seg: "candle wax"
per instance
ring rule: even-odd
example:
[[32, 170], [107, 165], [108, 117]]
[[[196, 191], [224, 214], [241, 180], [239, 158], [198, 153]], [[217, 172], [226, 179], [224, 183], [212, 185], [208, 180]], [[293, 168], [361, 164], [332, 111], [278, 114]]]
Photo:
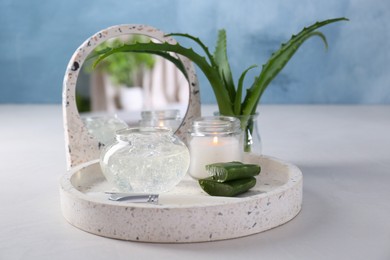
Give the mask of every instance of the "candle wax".
[[190, 152], [191, 160], [189, 172], [192, 177], [196, 179], [200, 179], [209, 177], [209, 175], [206, 171], [205, 166], [209, 164], [221, 162], [241, 161], [242, 157], [241, 146], [239, 140], [235, 137], [230, 136], [226, 137], [216, 136], [194, 136], [190, 142]]

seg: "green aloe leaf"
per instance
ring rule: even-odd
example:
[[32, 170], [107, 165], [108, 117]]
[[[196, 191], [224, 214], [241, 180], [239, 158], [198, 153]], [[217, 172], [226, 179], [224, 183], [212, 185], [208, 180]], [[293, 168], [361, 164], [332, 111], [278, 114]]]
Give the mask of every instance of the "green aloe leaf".
[[109, 47], [105, 47], [104, 49], [100, 50], [96, 50], [96, 49], [89, 55], [88, 56], [86, 59], [86, 61], [91, 60], [98, 57], [98, 56], [102, 55], [111, 50], [111, 48]]
[[191, 39], [192, 40], [198, 44], [203, 50], [207, 56], [212, 66], [214, 66], [216, 65], [213, 57], [209, 51], [208, 47], [198, 38], [193, 36], [189, 34], [179, 33], [171, 33], [166, 35], [167, 36], [179, 36]]
[[225, 81], [225, 85], [229, 93], [230, 99], [232, 103], [233, 103], [236, 98], [236, 91], [232, 75], [230, 66], [228, 61], [227, 52], [226, 32], [224, 29], [220, 29], [218, 33], [218, 37], [216, 46], [213, 57], [214, 57], [221, 79], [222, 77]]
[[[143, 53], [152, 54], [160, 56], [165, 59], [166, 59], [174, 64], [183, 74], [186, 78], [188, 80], [187, 72], [186, 71], [182, 62], [179, 58], [173, 56], [166, 52], [158, 51], [132, 51], [135, 53]], [[88, 60], [102, 56], [109, 52], [110, 52], [115, 48], [106, 47], [108, 48], [102, 49], [104, 50], [97, 51], [88, 57], [87, 60]], [[94, 64], [93, 62], [93, 66], [95, 69], [97, 65], [102, 60], [95, 60]]]
[[243, 83], [246, 75], [248, 71], [256, 67], [259, 67], [256, 65], [252, 65], [244, 71], [241, 75], [239, 79], [236, 95], [234, 103], [234, 114], [236, 115], [240, 115], [241, 113], [241, 103], [242, 95]]
[[290, 40], [286, 43], [281, 45], [280, 49], [274, 53], [272, 55], [268, 61], [263, 67], [261, 72], [259, 76], [255, 81], [253, 85], [248, 90], [244, 101], [242, 107], [242, 114], [245, 115], [253, 114], [256, 110], [256, 107], [259, 101], [261, 96], [266, 88], [269, 84], [278, 74], [280, 72], [302, 44], [308, 39], [313, 36], [317, 36], [321, 38], [324, 42], [327, 48], [327, 44], [325, 36], [322, 33], [315, 31], [317, 29], [328, 24], [340, 21], [349, 21], [345, 18], [337, 18], [335, 19], [331, 19], [316, 23], [304, 29], [299, 33], [297, 35], [293, 35]]
[[[189, 34], [177, 33], [171, 33], [166, 36], [180, 36], [188, 38], [196, 42], [203, 50], [206, 54], [210, 62], [212, 67], [217, 69], [220, 77], [225, 87], [229, 94], [230, 100], [225, 101], [225, 104], [229, 104], [233, 107], [236, 92], [232, 77], [231, 71], [229, 66], [226, 49], [226, 34], [225, 30], [220, 30], [219, 32], [216, 49], [213, 57], [210, 52], [208, 48], [200, 39]], [[219, 95], [216, 92], [215, 95]]]
[[170, 54], [166, 52], [160, 51], [136, 51], [139, 53], [143, 53], [154, 54], [162, 57], [173, 63], [183, 74], [186, 78], [188, 81], [188, 75], [183, 63], [182, 62], [179, 58], [175, 57]]

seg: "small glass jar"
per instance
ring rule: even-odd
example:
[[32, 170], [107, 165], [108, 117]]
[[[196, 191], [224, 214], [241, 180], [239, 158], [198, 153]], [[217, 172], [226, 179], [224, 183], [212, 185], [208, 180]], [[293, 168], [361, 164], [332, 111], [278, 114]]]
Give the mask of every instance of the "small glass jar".
[[236, 118], [232, 117], [216, 116], [218, 117], [204, 117], [193, 121], [189, 135], [189, 146], [191, 158], [189, 173], [194, 179], [200, 179], [209, 177], [209, 174], [205, 171], [205, 166], [212, 163], [236, 161], [242, 161], [242, 134], [240, 126], [240, 120]]
[[142, 111], [141, 114], [140, 126], [143, 127], [166, 127], [172, 129], [172, 131], [176, 131], [179, 127], [182, 121], [179, 110], [157, 110], [153, 111]]
[[185, 175], [188, 169], [190, 161], [189, 151], [185, 145], [179, 138], [172, 134], [171, 130], [166, 128], [145, 127], [143, 128], [129, 128], [117, 131], [115, 142], [103, 150], [100, 159], [100, 164], [104, 175], [108, 181], [112, 184], [120, 191], [124, 192], [147, 193], [158, 193], [168, 191], [178, 184]]
[[90, 134], [94, 136], [100, 143], [104, 145], [108, 145], [115, 140], [115, 134], [117, 130], [123, 129], [129, 127], [124, 121], [119, 118], [115, 116], [102, 116], [100, 117], [87, 117], [82, 119]]

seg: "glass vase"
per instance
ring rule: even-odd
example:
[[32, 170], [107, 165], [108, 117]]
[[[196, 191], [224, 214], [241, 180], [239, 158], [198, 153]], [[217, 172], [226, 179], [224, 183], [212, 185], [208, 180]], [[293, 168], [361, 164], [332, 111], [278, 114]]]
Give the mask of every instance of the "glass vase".
[[[257, 119], [258, 119], [258, 113], [257, 113], [253, 115], [235, 115], [234, 117], [238, 118], [240, 120], [241, 124], [241, 129], [243, 132], [243, 152], [246, 153], [251, 153], [259, 155], [263, 154], [262, 153], [262, 144], [261, 137], [259, 131]], [[220, 115], [220, 113], [215, 111], [214, 115]]]
[[241, 128], [243, 132], [243, 151], [246, 153], [251, 153], [261, 155], [262, 153], [262, 143], [258, 127], [258, 123], [257, 121], [258, 117], [257, 113], [253, 115], [243, 116], [245, 115], [239, 116], [234, 116], [240, 119], [241, 123]]

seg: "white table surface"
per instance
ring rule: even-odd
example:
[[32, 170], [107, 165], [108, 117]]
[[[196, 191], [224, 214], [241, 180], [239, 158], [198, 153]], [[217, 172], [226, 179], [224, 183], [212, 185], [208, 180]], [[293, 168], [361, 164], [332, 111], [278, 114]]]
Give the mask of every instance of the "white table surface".
[[[264, 153], [296, 164], [303, 171], [304, 179], [303, 209], [298, 216], [286, 224], [268, 231], [239, 239], [205, 243], [185, 244], [158, 244], [130, 242], [104, 238], [87, 233], [69, 225], [61, 215], [59, 196], [59, 179], [66, 170], [61, 107], [54, 105], [19, 106], [0, 105], [0, 259], [95, 259], [249, 259], [390, 259], [390, 106], [261, 106], [259, 121]], [[203, 115], [210, 115], [217, 110], [215, 106], [203, 106]]]

